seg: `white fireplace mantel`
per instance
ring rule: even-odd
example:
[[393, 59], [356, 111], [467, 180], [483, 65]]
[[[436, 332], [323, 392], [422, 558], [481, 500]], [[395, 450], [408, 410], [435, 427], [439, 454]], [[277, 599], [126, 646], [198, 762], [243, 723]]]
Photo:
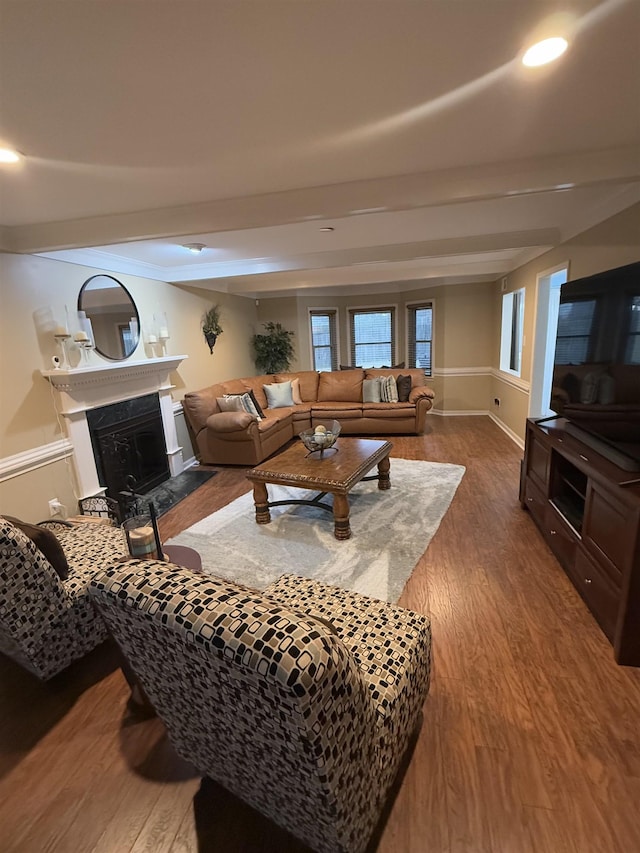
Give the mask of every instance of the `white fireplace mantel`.
[[125, 361], [65, 370], [61, 369], [42, 371], [42, 375], [51, 383], [55, 391], [56, 411], [65, 418], [67, 434], [73, 446], [73, 458], [80, 499], [103, 493], [105, 488], [99, 483], [86, 413], [86, 411], [152, 393], [158, 393], [165, 437], [167, 455], [171, 477], [175, 476], [183, 470], [182, 449], [178, 444], [171, 393], [173, 387], [169, 376], [188, 356], [179, 355], [152, 358], [141, 361]]

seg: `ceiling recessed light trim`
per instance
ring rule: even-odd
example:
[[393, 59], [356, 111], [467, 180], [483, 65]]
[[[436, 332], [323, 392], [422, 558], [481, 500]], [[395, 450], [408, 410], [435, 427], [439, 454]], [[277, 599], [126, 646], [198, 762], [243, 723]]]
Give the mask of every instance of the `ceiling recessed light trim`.
[[188, 251], [193, 254], [200, 254], [206, 247], [207, 249], [206, 245], [202, 243], [196, 242], [192, 243], [183, 244], [182, 248], [186, 249]]
[[538, 42], [527, 49], [522, 58], [522, 63], [528, 67], [537, 67], [553, 61], [561, 56], [566, 50], [568, 46], [567, 40], [561, 37], [551, 37]]
[[17, 151], [13, 149], [6, 147], [0, 147], [0, 164], [12, 165], [18, 163], [22, 159], [22, 155]]
[[332, 232], [336, 229], [332, 226], [325, 226], [318, 229], [322, 232]]

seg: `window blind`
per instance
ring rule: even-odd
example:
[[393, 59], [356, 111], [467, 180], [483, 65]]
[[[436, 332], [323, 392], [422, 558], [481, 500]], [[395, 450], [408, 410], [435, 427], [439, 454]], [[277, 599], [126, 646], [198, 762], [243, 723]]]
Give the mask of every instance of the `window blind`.
[[408, 317], [407, 328], [408, 350], [408, 367], [423, 369], [426, 375], [431, 375], [432, 369], [433, 307], [431, 301], [407, 306]]
[[351, 366], [372, 367], [390, 367], [395, 361], [395, 312], [393, 308], [382, 308], [378, 309], [349, 309], [350, 337], [350, 362]]
[[311, 310], [310, 315], [310, 326], [314, 369], [318, 371], [330, 371], [338, 369], [337, 327], [337, 310]]

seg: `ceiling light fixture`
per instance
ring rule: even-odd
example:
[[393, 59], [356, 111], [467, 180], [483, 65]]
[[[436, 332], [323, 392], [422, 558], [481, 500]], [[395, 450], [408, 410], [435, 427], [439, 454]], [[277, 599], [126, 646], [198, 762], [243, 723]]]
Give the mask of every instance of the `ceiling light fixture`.
[[332, 226], [325, 226], [318, 229], [322, 232], [331, 232], [335, 230], [336, 229]]
[[0, 147], [0, 164], [13, 164], [18, 163], [21, 159], [21, 155], [16, 151], [12, 149], [8, 148]]
[[207, 248], [205, 244], [201, 243], [186, 243], [188, 244], [183, 244], [183, 248], [187, 249], [190, 253], [195, 254], [199, 254], [206, 248]]
[[552, 37], [540, 41], [528, 48], [522, 58], [522, 63], [528, 67], [537, 67], [548, 63], [560, 57], [566, 50], [568, 46], [567, 40], [561, 37]]

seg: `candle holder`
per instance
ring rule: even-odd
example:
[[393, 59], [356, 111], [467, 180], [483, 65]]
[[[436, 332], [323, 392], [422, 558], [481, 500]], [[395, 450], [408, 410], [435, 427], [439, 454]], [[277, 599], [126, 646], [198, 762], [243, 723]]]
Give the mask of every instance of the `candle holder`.
[[90, 362], [90, 353], [93, 348], [91, 341], [83, 341], [77, 343], [81, 351], [82, 359], [82, 363], [85, 367], [89, 366]]
[[72, 336], [67, 332], [56, 332], [54, 336], [60, 349], [61, 357], [60, 369], [66, 370], [70, 370], [70, 365], [67, 348], [69, 342]]

